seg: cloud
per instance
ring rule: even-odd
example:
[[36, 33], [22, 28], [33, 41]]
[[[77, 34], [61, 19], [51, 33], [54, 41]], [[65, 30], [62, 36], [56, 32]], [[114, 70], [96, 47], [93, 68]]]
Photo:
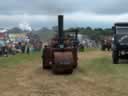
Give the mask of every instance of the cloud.
[[114, 22], [125, 21], [125, 22], [128, 21], [128, 6], [127, 8], [128, 1], [126, 0], [2, 0], [0, 4], [0, 27], [6, 27], [10, 28], [11, 27], [16, 26], [22, 23], [22, 21], [25, 21], [33, 27], [35, 28], [43, 26], [50, 26], [57, 25], [57, 14], [64, 14], [65, 16], [65, 26], [85, 26], [90, 25], [98, 27], [103, 26], [111, 26]]
[[84, 12], [86, 13], [87, 12], [101, 14], [118, 14], [127, 13], [128, 9], [127, 5], [128, 3], [128, 1], [126, 0], [92, 0], [94, 1], [90, 0], [3, 0], [0, 4], [0, 14], [22, 14], [26, 13], [31, 14], [50, 14], [67, 13]]
[[[80, 26], [87, 27], [85, 26], [100, 27], [110, 27], [114, 24], [112, 23], [119, 22], [128, 22], [128, 14], [114, 15], [101, 15], [93, 13], [85, 13], [87, 14], [80, 12], [75, 13], [69, 14], [69, 13], [64, 15], [64, 23], [65, 27], [70, 27], [74, 26], [75, 27]], [[54, 16], [50, 15], [51, 16], [47, 15], [31, 14], [22, 14], [18, 15], [0, 15], [0, 26], [7, 27], [12, 27], [16, 26], [18, 27], [20, 23], [20, 27], [22, 24], [22, 27], [27, 28], [25, 27], [29, 25], [33, 28], [39, 28], [44, 26], [47, 27], [51, 27], [55, 25], [57, 25], [57, 17], [55, 14]]]

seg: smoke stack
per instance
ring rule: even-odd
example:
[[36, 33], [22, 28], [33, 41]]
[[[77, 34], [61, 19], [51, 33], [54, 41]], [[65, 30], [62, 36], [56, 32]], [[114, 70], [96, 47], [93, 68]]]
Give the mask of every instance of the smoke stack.
[[58, 15], [58, 33], [61, 45], [63, 42], [64, 37], [63, 26], [63, 15]]

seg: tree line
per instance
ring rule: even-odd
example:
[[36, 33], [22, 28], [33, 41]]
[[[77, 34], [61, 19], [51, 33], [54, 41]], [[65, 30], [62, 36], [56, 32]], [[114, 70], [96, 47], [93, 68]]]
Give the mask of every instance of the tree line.
[[104, 37], [111, 36], [112, 36], [113, 30], [112, 32], [112, 28], [103, 28], [105, 29], [101, 28], [97, 28], [85, 27], [87, 28], [81, 27], [77, 27], [79, 28], [70, 28], [66, 30], [71, 30], [75, 29], [79, 30], [79, 33], [85, 35], [86, 35], [92, 39], [95, 40], [99, 40]]
[[[94, 40], [99, 40], [103, 37], [108, 36], [112, 36], [112, 28], [99, 28], [85, 27], [79, 27], [75, 28], [77, 27], [71, 27], [73, 28], [69, 28], [65, 30], [70, 32], [72, 30], [77, 29], [79, 32], [79, 34], [87, 35], [89, 37]], [[49, 36], [49, 31], [51, 35], [52, 32], [57, 32], [58, 28], [57, 26], [53, 26], [52, 28], [51, 26], [51, 29], [46, 27], [42, 27], [41, 29], [36, 30], [32, 30], [32, 33], [35, 33], [40, 36], [43, 35], [42, 32], [44, 33], [45, 31], [45, 35], [47, 38], [47, 34], [46, 34], [47, 32]], [[20, 29], [21, 28], [16, 27], [14, 28], [13, 28], [7, 31], [10, 33], [16, 33], [14, 32], [18, 33], [17, 32], [19, 33], [24, 31]]]

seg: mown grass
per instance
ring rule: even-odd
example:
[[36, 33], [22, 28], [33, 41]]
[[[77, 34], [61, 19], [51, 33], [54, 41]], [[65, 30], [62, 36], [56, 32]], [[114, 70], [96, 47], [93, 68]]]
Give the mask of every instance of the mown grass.
[[[86, 75], [90, 75], [93, 76], [91, 75], [95, 76], [93, 75], [97, 76], [95, 75], [100, 76], [108, 76], [106, 75], [120, 78], [128, 78], [128, 61], [124, 62], [126, 63], [120, 62], [120, 64], [113, 64], [112, 61], [112, 57], [108, 55], [104, 55], [104, 54], [102, 55], [97, 57], [96, 55], [96, 57], [92, 59], [86, 60], [86, 58], [85, 56], [85, 60], [81, 61], [80, 62], [79, 66], [79, 70], [82, 74]], [[93, 51], [96, 51], [96, 49], [91, 50]], [[88, 51], [87, 52], [90, 52], [90, 50]], [[85, 53], [86, 55], [87, 53], [85, 52]]]
[[[79, 94], [74, 96], [87, 96], [84, 94], [87, 94], [89, 96], [128, 96], [128, 83], [127, 85], [128, 77], [128, 64], [112, 64], [111, 52], [103, 52], [98, 49], [85, 49], [85, 52], [79, 54], [81, 58], [79, 58], [79, 64], [77, 69], [76, 67], [76, 71], [72, 74], [67, 76], [68, 75], [55, 76], [57, 75], [50, 74], [46, 71], [38, 71], [37, 73], [37, 70], [41, 70], [41, 68], [39, 69], [35, 69], [39, 67], [37, 67], [29, 65], [30, 66], [25, 67], [23, 66], [25, 73], [24, 75], [24, 72], [19, 72], [22, 73], [23, 77], [26, 75], [26, 78], [28, 78], [32, 76], [34, 78], [31, 78], [27, 80], [33, 79], [31, 80], [33, 81], [31, 82], [36, 84], [32, 85], [32, 88], [39, 88], [38, 90], [41, 90], [41, 92], [45, 89], [47, 90], [49, 91], [46, 92], [58, 92], [60, 91], [66, 93], [66, 92], [70, 94], [72, 92]], [[3, 85], [7, 85], [6, 84], [5, 82], [9, 81], [9, 84], [15, 83], [16, 73], [16, 71], [19, 76], [18, 72], [20, 70], [15, 70], [15, 67], [12, 66], [14, 66], [22, 64], [27, 64], [30, 62], [32, 63], [30, 64], [35, 64], [35, 60], [41, 61], [41, 56], [40, 52], [35, 52], [37, 53], [31, 53], [30, 55], [24, 54], [18, 54], [14, 56], [4, 57], [0, 57], [0, 68], [8, 68], [5, 70], [1, 71], [0, 75], [2, 79], [0, 79], [2, 83], [1, 84], [4, 82], [5, 84]], [[30, 73], [28, 72], [29, 74], [25, 74], [27, 73], [27, 69], [28, 70], [32, 69]], [[9, 71], [10, 68], [14, 68], [14, 71], [12, 70]], [[22, 82], [29, 82], [25, 79], [26, 80]], [[44, 81], [45, 79], [45, 82], [42, 82], [42, 80]], [[35, 78], [39, 78], [40, 79], [35, 79]], [[55, 90], [49, 90], [52, 89], [52, 88]], [[42, 90], [41, 88], [45, 88]], [[68, 95], [66, 96], [70, 96], [72, 95]], [[44, 93], [42, 96], [45, 95]], [[64, 96], [66, 94], [62, 95]], [[72, 90], [74, 91], [69, 91]]]
[[29, 63], [27, 62], [32, 62], [39, 58], [41, 59], [41, 55], [40, 52], [33, 52], [28, 55], [29, 54], [19, 54], [13, 55], [15, 56], [10, 55], [7, 57], [0, 57], [0, 68], [3, 67], [5, 68], [10, 67], [14, 67], [15, 65], [24, 64]]
[[[88, 75], [92, 76], [96, 75], [99, 76], [103, 75], [101, 76], [109, 75], [117, 77], [122, 77], [126, 78], [128, 73], [128, 64], [112, 64], [112, 59], [110, 55], [104, 55], [105, 51], [101, 56], [95, 56], [95, 58], [86, 59], [86, 55], [85, 58], [85, 59], [80, 61], [78, 68], [79, 72], [84, 75]], [[25, 54], [18, 54], [14, 56], [4, 57], [0, 57], [0, 68], [8, 68], [13, 67], [20, 64], [26, 64], [32, 62], [34, 62], [36, 60], [41, 61], [41, 52], [34, 52], [29, 55]], [[86, 54], [88, 56], [90, 55], [90, 51], [92, 56], [93, 54], [91, 53], [96, 52], [100, 52], [100, 50], [98, 49], [93, 49], [95, 48], [89, 49], [90, 48], [86, 49], [85, 48], [85, 52], [81, 54]], [[128, 63], [128, 62], [124, 62], [127, 63]]]
[[[112, 60], [111, 56], [107, 55], [104, 55], [105, 51], [101, 56], [95, 56], [95, 58], [86, 59], [86, 55], [85, 58], [85, 59], [80, 61], [78, 68], [79, 72], [86, 75], [100, 75], [98, 76], [103, 75], [115, 75], [120, 76], [127, 77], [128, 71], [128, 64], [112, 64]], [[2, 67], [6, 68], [8, 67], [12, 67], [16, 65], [22, 64], [26, 64], [30, 62], [34, 62], [36, 60], [41, 61], [41, 52], [34, 52], [29, 55], [25, 54], [18, 54], [14, 56], [4, 57], [0, 57], [0, 68]], [[86, 54], [88, 56], [90, 55], [90, 51], [92, 56], [93, 54], [91, 53], [96, 52], [100, 52], [100, 50], [98, 49], [93, 49], [95, 48], [89, 49], [90, 48], [86, 49], [85, 48], [85, 52], [81, 54]], [[127, 61], [126, 63], [128, 63]]]
[[85, 52], [88, 52], [100, 50], [101, 49], [93, 48], [85, 48]]

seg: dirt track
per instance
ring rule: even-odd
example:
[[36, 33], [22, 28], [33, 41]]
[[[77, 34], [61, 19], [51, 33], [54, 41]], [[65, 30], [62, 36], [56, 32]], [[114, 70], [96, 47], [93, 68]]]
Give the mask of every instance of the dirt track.
[[[40, 61], [36, 60], [35, 62], [31, 62], [28, 64], [19, 65], [12, 69], [8, 70], [6, 69], [0, 70], [0, 96], [120, 96], [116, 94], [119, 94], [118, 90], [116, 90], [112, 88], [102, 84], [102, 82], [100, 85], [100, 81], [96, 82], [95, 78], [89, 78], [89, 77], [82, 74], [77, 70], [71, 75], [64, 75], [60, 76], [54, 75], [50, 72], [52, 71], [42, 70], [41, 67]], [[82, 60], [86, 58], [87, 59], [95, 58], [97, 56], [103, 55], [104, 53], [100, 52], [93, 52], [89, 54], [92, 54], [88, 56], [88, 54], [80, 54], [80, 59]], [[108, 53], [104, 55], [111, 55]], [[123, 93], [124, 95], [125, 96], [125, 93]]]

